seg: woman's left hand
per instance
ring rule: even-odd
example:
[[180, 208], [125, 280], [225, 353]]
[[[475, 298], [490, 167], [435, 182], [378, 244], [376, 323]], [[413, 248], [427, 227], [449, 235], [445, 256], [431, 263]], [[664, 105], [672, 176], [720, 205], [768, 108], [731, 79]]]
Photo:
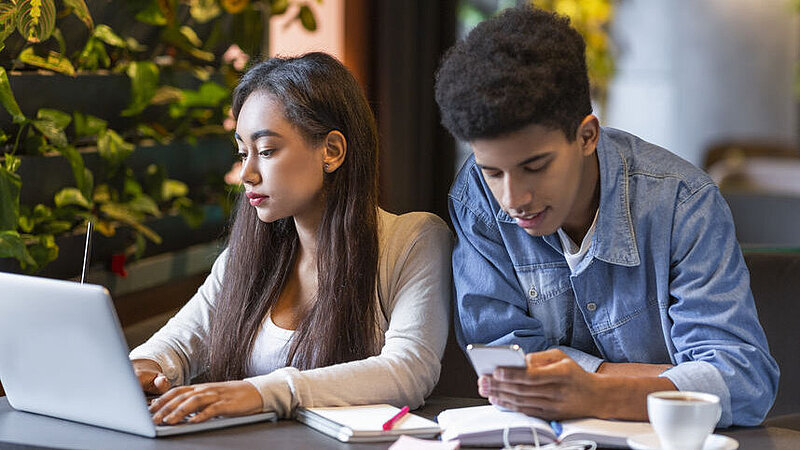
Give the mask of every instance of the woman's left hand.
[[191, 414], [195, 414], [188, 418], [186, 422], [193, 423], [201, 422], [216, 416], [239, 416], [262, 412], [262, 400], [259, 392], [254, 386], [245, 381], [228, 381], [176, 387], [170, 390], [151, 403], [149, 409], [153, 416], [153, 422], [157, 425], [176, 424], [181, 422]]

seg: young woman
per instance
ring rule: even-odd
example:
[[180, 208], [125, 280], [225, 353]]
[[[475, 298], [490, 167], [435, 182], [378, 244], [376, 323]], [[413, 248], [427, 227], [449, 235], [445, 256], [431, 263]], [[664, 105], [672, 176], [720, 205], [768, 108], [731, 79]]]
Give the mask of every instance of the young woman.
[[[390, 214], [377, 206], [377, 135], [374, 119], [358, 83], [339, 61], [321, 52], [294, 58], [272, 58], [251, 68], [242, 78], [233, 96], [233, 113], [237, 120], [235, 136], [242, 161], [241, 178], [245, 189], [232, 226], [228, 247], [217, 259], [208, 278], [185, 307], [148, 341], [131, 352], [130, 357], [145, 392], [164, 394], [150, 406], [156, 423], [175, 424], [194, 412], [189, 422], [199, 422], [218, 415], [241, 415], [271, 410], [288, 418], [296, 407], [383, 403], [418, 407], [437, 382], [448, 329], [451, 234], [442, 220], [428, 213]], [[198, 376], [209, 383], [187, 385]]]

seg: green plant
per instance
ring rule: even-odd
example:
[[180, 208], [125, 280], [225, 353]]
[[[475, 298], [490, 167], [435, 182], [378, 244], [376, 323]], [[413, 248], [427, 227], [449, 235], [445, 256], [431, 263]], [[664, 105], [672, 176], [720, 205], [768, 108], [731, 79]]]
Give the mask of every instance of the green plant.
[[[163, 144], [179, 138], [194, 143], [200, 136], [228, 134], [222, 124], [228, 115], [230, 92], [242, 69], [222, 60], [223, 51], [235, 43], [244, 54], [261, 54], [264, 24], [267, 17], [289, 11], [289, 0], [118, 0], [137, 20], [155, 30], [155, 39], [141, 41], [95, 21], [85, 0], [6, 0], [0, 4], [0, 103], [12, 118], [0, 131], [0, 245], [0, 257], [16, 258], [24, 270], [34, 272], [58, 257], [57, 235], [82, 232], [88, 219], [102, 235], [113, 236], [121, 226], [131, 230], [135, 242], [125, 252], [141, 256], [146, 240], [159, 244], [161, 237], [144, 224], [148, 218], [180, 213], [188, 223], [196, 225], [203, 220], [201, 209], [184, 183], [169, 178], [163, 168], [153, 165], [136, 174], [127, 161], [136, 148], [154, 140]], [[25, 115], [15, 99], [8, 76], [8, 70], [41, 69], [66, 76], [106, 70], [127, 76], [130, 81], [130, 102], [119, 115], [130, 118], [131, 127], [112, 129], [105, 120], [79, 111], [64, 112], [53, 108], [40, 108], [32, 118]], [[20, 205], [22, 180], [17, 171], [25, 156], [61, 154], [70, 164], [75, 186], [66, 186], [55, 194], [52, 204]], [[194, 89], [171, 83], [164, 73], [188, 72], [200, 85]], [[314, 16], [306, 2], [301, 2], [295, 18], [311, 31], [317, 27]], [[96, 151], [101, 162], [90, 170], [83, 155]], [[63, 31], [82, 36], [74, 28], [84, 27], [83, 42], [68, 42]]]

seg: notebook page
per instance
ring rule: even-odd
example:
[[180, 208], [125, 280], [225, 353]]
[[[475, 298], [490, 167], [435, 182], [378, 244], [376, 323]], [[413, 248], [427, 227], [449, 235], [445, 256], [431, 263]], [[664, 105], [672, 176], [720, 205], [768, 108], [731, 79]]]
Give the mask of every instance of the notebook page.
[[642, 422], [607, 420], [589, 418], [585, 419], [576, 419], [562, 422], [563, 430], [562, 438], [567, 439], [590, 439], [601, 443], [626, 446], [627, 438], [639, 434], [653, 433], [654, 431], [649, 422]]
[[[306, 410], [324, 418], [349, 428], [356, 434], [363, 432], [376, 432], [383, 433], [383, 424], [401, 410], [391, 405], [364, 405], [362, 406], [306, 408]], [[436, 423], [416, 415], [409, 413], [394, 424], [392, 431], [438, 428]]]
[[[442, 440], [461, 439], [463, 443], [475, 441], [480, 442], [495, 442], [499, 436], [502, 443], [502, 432], [506, 426], [513, 430], [518, 430], [524, 433], [526, 440], [531, 436], [530, 427], [534, 426], [545, 443], [555, 439], [549, 422], [517, 412], [502, 411], [492, 405], [481, 406], [452, 409], [444, 411], [437, 416], [439, 424], [443, 429]], [[516, 435], [521, 433], [511, 433]]]

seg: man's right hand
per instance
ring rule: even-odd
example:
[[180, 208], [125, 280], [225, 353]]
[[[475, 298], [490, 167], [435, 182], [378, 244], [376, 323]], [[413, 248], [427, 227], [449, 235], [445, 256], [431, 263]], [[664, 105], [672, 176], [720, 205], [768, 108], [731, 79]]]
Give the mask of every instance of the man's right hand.
[[162, 394], [169, 390], [171, 385], [167, 377], [163, 374], [160, 366], [155, 362], [151, 360], [141, 359], [131, 361], [134, 371], [138, 378], [144, 392], [152, 394]]

